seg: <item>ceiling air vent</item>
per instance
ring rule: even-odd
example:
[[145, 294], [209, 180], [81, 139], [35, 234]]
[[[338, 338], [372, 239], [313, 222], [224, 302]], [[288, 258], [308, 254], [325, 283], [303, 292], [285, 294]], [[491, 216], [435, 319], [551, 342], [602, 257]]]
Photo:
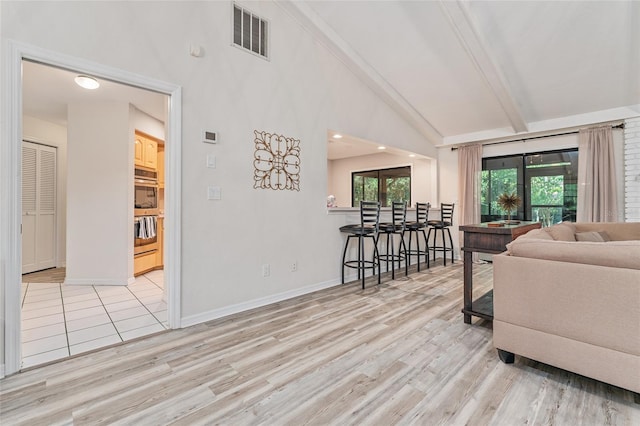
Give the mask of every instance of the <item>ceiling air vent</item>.
[[268, 22], [242, 7], [234, 3], [233, 14], [233, 44], [246, 50], [262, 57], [268, 60]]

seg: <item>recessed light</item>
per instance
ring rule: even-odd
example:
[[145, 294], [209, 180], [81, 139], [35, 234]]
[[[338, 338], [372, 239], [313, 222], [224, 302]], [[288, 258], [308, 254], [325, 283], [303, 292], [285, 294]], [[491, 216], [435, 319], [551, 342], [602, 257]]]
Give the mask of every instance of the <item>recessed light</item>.
[[378, 149], [380, 150], [384, 150], [387, 148], [384, 146], [379, 146]]
[[343, 136], [341, 134], [337, 134], [337, 133], [332, 136], [336, 139], [341, 139]]
[[79, 86], [86, 89], [91, 90], [97, 89], [100, 85], [100, 83], [94, 78], [89, 76], [83, 75], [78, 75], [74, 80]]
[[409, 157], [413, 157], [412, 158], [416, 156], [415, 154], [410, 154]]

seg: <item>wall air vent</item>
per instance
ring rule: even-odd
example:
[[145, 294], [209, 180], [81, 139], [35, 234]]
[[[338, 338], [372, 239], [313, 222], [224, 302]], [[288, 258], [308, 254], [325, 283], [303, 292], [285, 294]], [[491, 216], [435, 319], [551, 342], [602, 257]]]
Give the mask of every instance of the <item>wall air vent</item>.
[[268, 50], [268, 22], [242, 7], [234, 3], [233, 12], [233, 44], [256, 55], [269, 59]]

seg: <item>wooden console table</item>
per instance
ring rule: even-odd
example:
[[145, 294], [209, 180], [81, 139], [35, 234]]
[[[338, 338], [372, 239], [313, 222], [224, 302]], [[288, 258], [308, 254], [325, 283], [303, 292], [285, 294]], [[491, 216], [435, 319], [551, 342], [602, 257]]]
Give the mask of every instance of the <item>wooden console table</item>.
[[495, 222], [459, 226], [459, 229], [464, 232], [464, 245], [462, 249], [464, 253], [464, 302], [462, 311], [464, 315], [464, 322], [470, 324], [472, 315], [489, 320], [493, 320], [493, 289], [474, 301], [473, 297], [472, 272], [472, 252], [478, 252], [496, 254], [506, 251], [506, 245], [519, 236], [531, 230], [542, 227], [540, 222], [529, 222], [521, 221], [520, 223], [495, 227], [489, 226]]

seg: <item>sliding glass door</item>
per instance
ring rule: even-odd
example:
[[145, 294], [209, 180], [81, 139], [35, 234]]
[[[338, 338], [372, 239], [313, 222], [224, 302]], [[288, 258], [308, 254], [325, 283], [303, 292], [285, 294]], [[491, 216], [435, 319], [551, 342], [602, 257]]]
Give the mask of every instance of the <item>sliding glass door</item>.
[[[506, 218], [505, 213], [499, 206], [497, 202], [499, 196], [504, 193], [510, 194], [515, 193], [524, 199], [524, 172], [522, 156], [510, 156], [508, 157], [487, 158], [483, 159], [483, 167], [481, 183], [481, 218], [482, 222], [494, 221]], [[520, 205], [517, 212], [513, 212], [512, 219], [522, 219], [524, 215], [523, 205]]]
[[497, 205], [497, 198], [504, 193], [517, 193], [523, 202], [513, 217], [522, 220], [540, 221], [546, 226], [563, 221], [576, 221], [578, 150], [570, 150], [518, 155], [483, 159], [483, 169], [481, 191], [481, 213], [483, 222], [505, 219], [506, 213]]
[[569, 151], [537, 154], [525, 156], [525, 186], [528, 192], [529, 210], [528, 220], [540, 221], [546, 226], [564, 221], [576, 221], [577, 195], [577, 173], [578, 151]]

